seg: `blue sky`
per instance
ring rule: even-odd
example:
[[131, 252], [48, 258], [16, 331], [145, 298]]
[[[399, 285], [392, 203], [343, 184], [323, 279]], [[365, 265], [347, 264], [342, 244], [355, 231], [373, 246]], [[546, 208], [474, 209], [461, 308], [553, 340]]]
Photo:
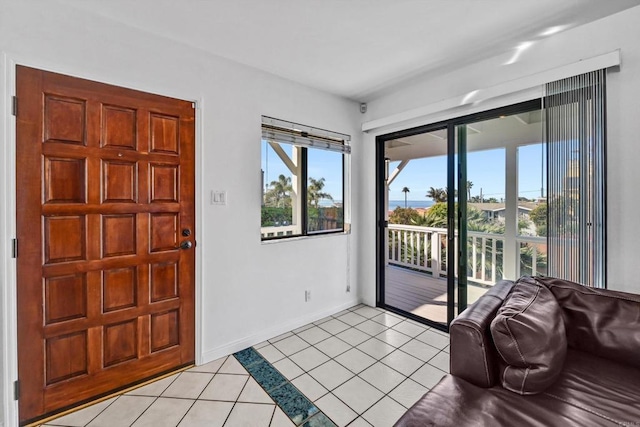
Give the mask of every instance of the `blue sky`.
[[[408, 200], [424, 201], [429, 200], [426, 196], [429, 187], [442, 188], [446, 187], [447, 175], [446, 155], [428, 158], [412, 160], [391, 184], [389, 200], [404, 200], [404, 194], [401, 190], [405, 186], [409, 188]], [[472, 182], [471, 196], [480, 195], [480, 188], [485, 198], [494, 197], [499, 200], [505, 197], [505, 158], [504, 149], [468, 152], [468, 180]], [[332, 195], [335, 201], [342, 200], [342, 154], [318, 149], [308, 149], [308, 176], [318, 179], [325, 177], [325, 191]], [[539, 198], [544, 167], [542, 163], [544, 156], [540, 144], [519, 147], [518, 155], [518, 166], [519, 196], [530, 198]], [[277, 180], [279, 174], [292, 175], [270, 146], [263, 141], [262, 146], [262, 169], [265, 173], [265, 184]], [[291, 156], [292, 147], [288, 144], [282, 144], [283, 149]], [[394, 169], [398, 162], [391, 162], [390, 170]]]
[[[430, 187], [446, 188], [447, 174], [446, 155], [428, 158], [412, 160], [391, 184], [389, 200], [404, 200], [404, 194], [401, 190], [405, 186], [409, 188], [408, 200], [430, 200], [426, 195]], [[472, 182], [471, 196], [479, 195], [481, 189], [485, 198], [494, 197], [499, 200], [505, 197], [505, 149], [500, 149], [471, 152], [467, 155], [467, 165], [468, 180]], [[541, 162], [543, 157], [540, 144], [519, 147], [518, 156], [519, 169], [518, 180], [519, 184], [518, 192], [520, 197], [535, 198], [540, 197], [541, 180], [543, 168]], [[390, 168], [392, 172], [399, 162], [392, 162]]]
[[[343, 199], [342, 188], [343, 184], [342, 173], [342, 153], [310, 148], [307, 155], [308, 177], [318, 179], [325, 178], [325, 185], [323, 192], [329, 193], [335, 201], [340, 201]], [[291, 173], [278, 156], [268, 144], [262, 141], [262, 170], [265, 171], [265, 184], [269, 184], [273, 181], [277, 180], [280, 173], [291, 177]], [[285, 151], [291, 158], [292, 148], [290, 144], [280, 144]]]

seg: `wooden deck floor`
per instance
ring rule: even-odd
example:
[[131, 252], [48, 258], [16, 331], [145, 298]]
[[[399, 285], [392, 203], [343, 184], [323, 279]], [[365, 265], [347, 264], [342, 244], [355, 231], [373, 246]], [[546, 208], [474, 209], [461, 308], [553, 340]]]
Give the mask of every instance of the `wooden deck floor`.
[[[400, 267], [388, 265], [386, 269], [385, 292], [385, 304], [436, 322], [447, 324], [447, 278], [435, 278], [431, 275]], [[469, 285], [468, 290], [468, 304], [475, 302], [488, 288]]]

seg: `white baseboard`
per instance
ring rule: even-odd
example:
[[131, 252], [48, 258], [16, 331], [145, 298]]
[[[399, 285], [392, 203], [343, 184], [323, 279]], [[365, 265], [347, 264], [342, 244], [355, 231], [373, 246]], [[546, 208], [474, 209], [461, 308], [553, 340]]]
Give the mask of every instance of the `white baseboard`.
[[237, 340], [222, 346], [212, 349], [203, 351], [200, 358], [201, 364], [204, 364], [252, 346], [287, 332], [336, 313], [353, 306], [359, 304], [359, 300], [355, 299], [339, 306], [293, 319], [263, 330], [257, 333]]

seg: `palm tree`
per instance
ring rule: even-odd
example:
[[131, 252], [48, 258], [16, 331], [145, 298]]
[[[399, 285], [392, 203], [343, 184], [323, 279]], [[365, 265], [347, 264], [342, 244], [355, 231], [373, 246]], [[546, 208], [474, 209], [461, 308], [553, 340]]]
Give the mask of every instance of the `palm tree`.
[[307, 194], [308, 202], [314, 205], [315, 208], [318, 208], [319, 202], [322, 198], [323, 199], [333, 200], [332, 196], [328, 193], [322, 192], [325, 184], [325, 178], [316, 179], [309, 177], [309, 183], [307, 187]]
[[471, 189], [473, 186], [473, 182], [469, 181], [467, 181], [467, 200], [468, 202], [471, 198]]
[[276, 207], [279, 207], [282, 200], [283, 204], [283, 208], [287, 203], [288, 198], [290, 202], [290, 194], [293, 190], [291, 183], [291, 177], [280, 174], [277, 181], [273, 181], [270, 183], [271, 189], [267, 192], [266, 197], [269, 201], [270, 199]]
[[407, 207], [407, 193], [411, 192], [410, 191], [409, 188], [405, 186], [401, 191], [404, 193], [405, 203], [405, 210]]
[[446, 202], [447, 200], [447, 190], [442, 188], [438, 188], [430, 187], [429, 191], [427, 192], [426, 197], [433, 199], [436, 203], [441, 202]]

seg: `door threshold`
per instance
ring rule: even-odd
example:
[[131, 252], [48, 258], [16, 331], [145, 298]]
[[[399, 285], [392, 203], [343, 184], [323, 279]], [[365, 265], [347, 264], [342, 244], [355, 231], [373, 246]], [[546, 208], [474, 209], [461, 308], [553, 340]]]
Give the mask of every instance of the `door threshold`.
[[165, 373], [128, 387], [100, 397], [98, 398], [73, 407], [30, 423], [22, 425], [22, 427], [37, 427], [46, 424], [51, 421], [62, 417], [81, 410], [117, 396], [122, 395], [147, 385], [184, 371], [185, 371], [197, 365], [194, 364], [191, 364]]

